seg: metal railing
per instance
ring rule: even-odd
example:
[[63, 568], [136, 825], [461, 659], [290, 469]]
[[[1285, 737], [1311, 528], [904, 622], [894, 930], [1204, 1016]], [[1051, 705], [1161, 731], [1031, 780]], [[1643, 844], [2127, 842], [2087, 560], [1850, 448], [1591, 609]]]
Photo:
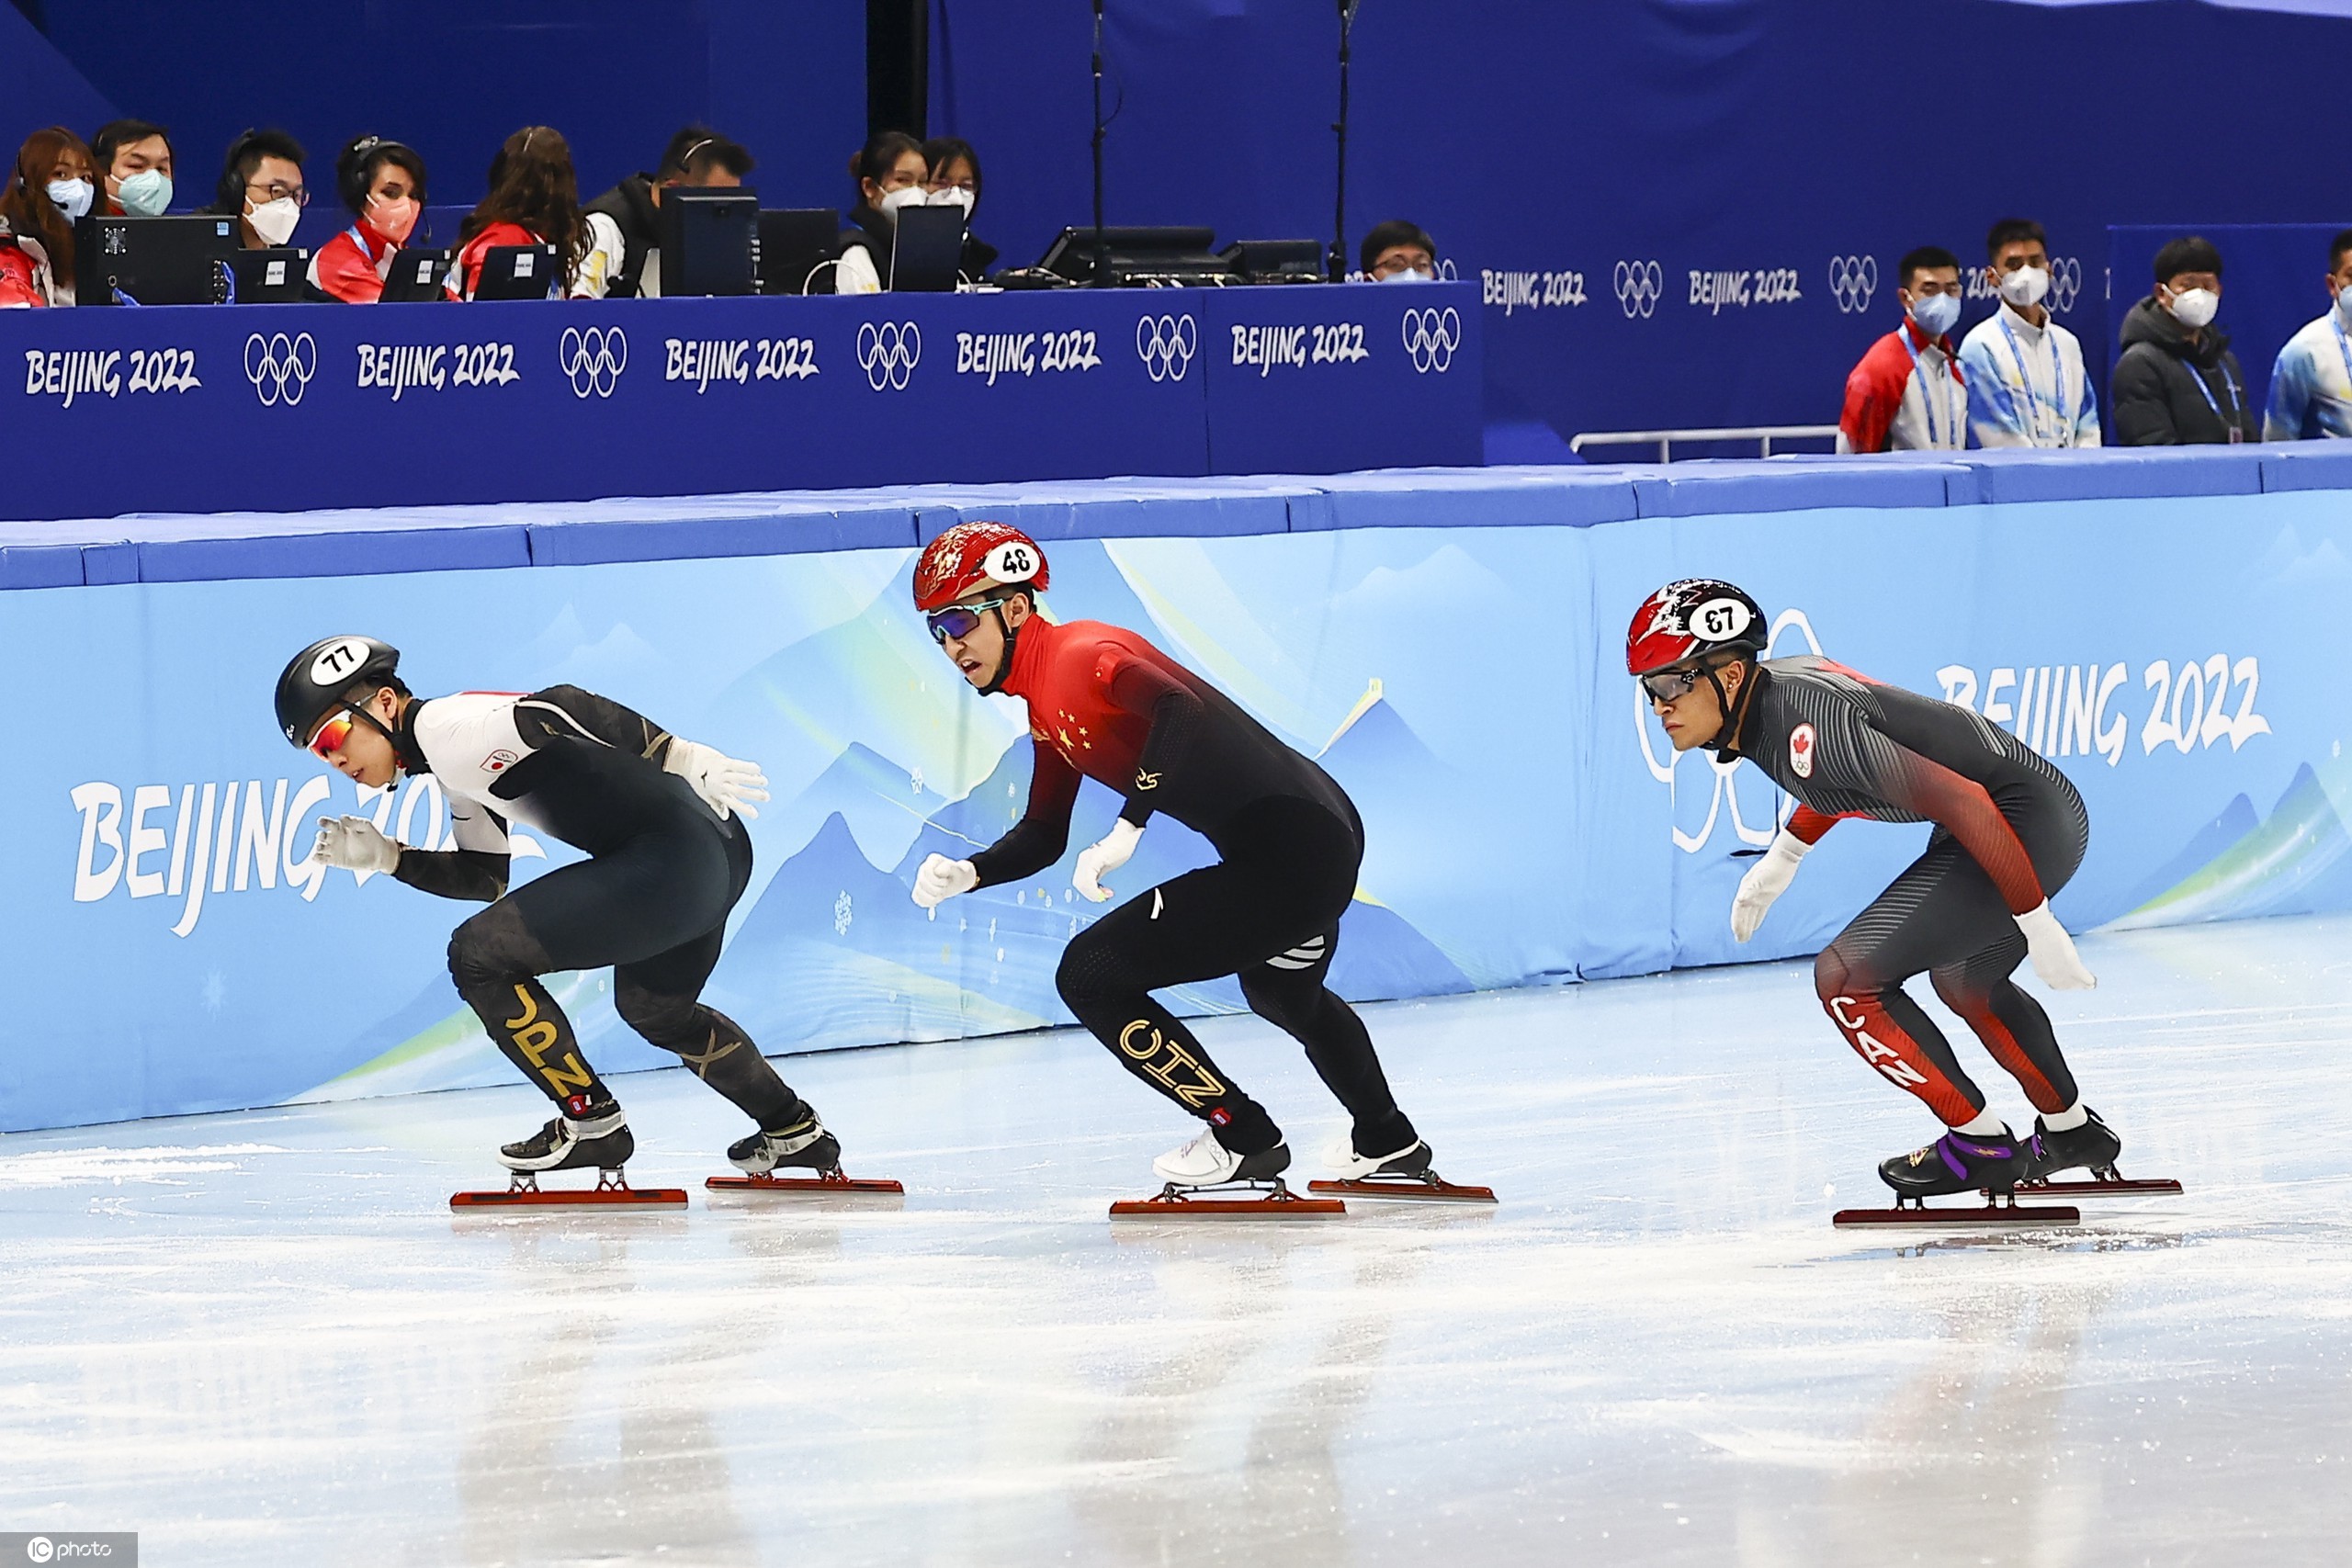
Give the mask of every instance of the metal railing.
[[1673, 442], [1758, 441], [1760, 457], [1771, 457], [1774, 440], [1835, 438], [1839, 427], [1835, 424], [1697, 428], [1653, 431], [1583, 433], [1569, 438], [1570, 451], [1581, 454], [1587, 446], [1626, 446], [1657, 444], [1660, 463], [1670, 462]]

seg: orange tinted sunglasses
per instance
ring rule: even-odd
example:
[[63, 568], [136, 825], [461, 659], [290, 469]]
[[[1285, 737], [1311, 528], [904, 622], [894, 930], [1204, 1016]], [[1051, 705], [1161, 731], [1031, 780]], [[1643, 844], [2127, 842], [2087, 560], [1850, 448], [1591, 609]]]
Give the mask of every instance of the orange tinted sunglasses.
[[329, 716], [314, 733], [308, 745], [308, 750], [324, 761], [343, 748], [357, 721], [348, 711]]

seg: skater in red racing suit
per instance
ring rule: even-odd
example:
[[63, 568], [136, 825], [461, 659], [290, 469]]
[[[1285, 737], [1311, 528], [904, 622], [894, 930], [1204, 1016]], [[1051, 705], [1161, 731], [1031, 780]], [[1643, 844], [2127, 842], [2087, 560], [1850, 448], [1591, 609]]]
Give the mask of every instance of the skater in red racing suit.
[[[1841, 818], [1935, 824], [1926, 852], [1817, 956], [1815, 979], [1824, 1008], [1866, 1063], [1923, 1100], [1951, 1130], [1935, 1145], [1884, 1162], [1881, 1176], [1905, 1195], [1993, 1188], [2075, 1166], [2111, 1168], [2120, 1141], [2084, 1105], [2045, 1011], [2009, 977], [2024, 958], [2052, 988], [2087, 988], [2096, 983], [2047, 903], [2075, 872], [2088, 843], [2088, 820], [2079, 795], [2060, 772], [2012, 735], [1967, 709], [1871, 681], [1817, 656], [1759, 660], [1768, 625], [1753, 599], [1725, 581], [1697, 580], [1670, 584], [1641, 606], [1629, 628], [1628, 660], [1678, 750], [1702, 746], [1757, 765], [1800, 805], [1740, 886], [1732, 915], [1735, 936], [1747, 942], [1813, 844]], [[2039, 1111], [2033, 1140], [2018, 1140], [1962, 1068], [1941, 1032], [1902, 987], [1923, 971]]]
[[1125, 797], [1110, 833], [1079, 855], [1074, 886], [1091, 900], [1112, 897], [1100, 880], [1125, 863], [1156, 812], [1197, 829], [1220, 852], [1219, 863], [1181, 875], [1126, 902], [1072, 938], [1056, 977], [1063, 1001], [1126, 1068], [1208, 1126], [1197, 1139], [1154, 1162], [1161, 1179], [1188, 1186], [1277, 1177], [1291, 1159], [1279, 1128], [1151, 991], [1236, 974], [1250, 1009], [1300, 1041], [1316, 1070], [1353, 1117], [1351, 1134], [1325, 1152], [1342, 1177], [1424, 1175], [1430, 1154], [1396, 1102], [1362, 1020], [1325, 985], [1363, 852], [1363, 827], [1349, 798], [1320, 767], [1272, 735], [1222, 693], [1133, 632], [1094, 622], [1049, 623], [1035, 606], [1048, 570], [1035, 542], [1006, 525], [970, 522], [944, 533], [925, 550], [914, 575], [915, 598], [943, 649], [974, 687], [1024, 699], [1035, 753], [1026, 815], [995, 844], [962, 862], [933, 854], [919, 871], [913, 897], [927, 908], [975, 887], [1028, 878], [1061, 858], [1081, 774]]

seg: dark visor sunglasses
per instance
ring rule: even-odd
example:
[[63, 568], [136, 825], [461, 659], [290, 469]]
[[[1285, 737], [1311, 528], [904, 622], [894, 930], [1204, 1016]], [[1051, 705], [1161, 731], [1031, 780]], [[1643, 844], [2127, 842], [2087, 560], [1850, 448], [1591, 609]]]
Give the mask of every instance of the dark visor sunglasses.
[[1691, 692], [1708, 674], [1708, 667], [1666, 670], [1640, 677], [1640, 685], [1654, 703], [1670, 705]]
[[925, 620], [935, 641], [942, 644], [950, 639], [960, 640], [968, 637], [980, 622], [982, 611], [1000, 607], [1008, 601], [1003, 598], [995, 598], [967, 604], [956, 604], [927, 615]]

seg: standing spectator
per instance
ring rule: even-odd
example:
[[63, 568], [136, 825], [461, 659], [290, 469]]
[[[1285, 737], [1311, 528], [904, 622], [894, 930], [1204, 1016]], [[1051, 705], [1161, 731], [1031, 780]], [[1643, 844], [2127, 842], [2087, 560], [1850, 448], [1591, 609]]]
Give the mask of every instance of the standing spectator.
[[413, 233], [426, 198], [426, 171], [421, 157], [408, 146], [370, 133], [354, 139], [338, 154], [335, 166], [337, 193], [356, 221], [321, 248], [313, 257], [308, 273], [311, 287], [330, 298], [353, 304], [379, 301], [394, 259]]
[[174, 152], [168, 130], [158, 124], [124, 118], [100, 127], [89, 143], [103, 189], [99, 209], [110, 216], [158, 216], [169, 208], [174, 193]]
[[1366, 282], [1431, 281], [1436, 277], [1438, 252], [1432, 237], [1416, 223], [1396, 218], [1378, 223], [1366, 232], [1360, 245], [1360, 270]]
[[470, 300], [474, 296], [488, 251], [500, 246], [546, 244], [554, 247], [558, 287], [568, 294], [581, 294], [579, 280], [588, 243], [585, 220], [578, 203], [576, 177], [566, 140], [552, 128], [533, 125], [511, 134], [491, 164], [487, 176], [488, 193], [459, 228], [460, 249], [448, 288], [454, 296]]
[[1994, 224], [1987, 236], [1987, 281], [2001, 297], [1996, 311], [1969, 333], [1961, 346], [1960, 364], [1968, 392], [1972, 429], [1980, 446], [2074, 447], [2101, 445], [2098, 410], [2078, 341], [2071, 332], [2053, 321], [2042, 301], [2050, 289], [2051, 273], [2045, 231], [2038, 222], [2007, 218]]
[[277, 130], [247, 130], [232, 142], [226, 155], [213, 202], [206, 210], [215, 215], [238, 217], [242, 248], [254, 250], [284, 246], [290, 239], [310, 197], [303, 176], [304, 150], [290, 135]]
[[2324, 282], [2333, 300], [2327, 311], [2298, 331], [2280, 350], [2273, 368], [2262, 438], [2276, 441], [2352, 436], [2352, 338], [2346, 332], [2352, 325], [2352, 229], [2337, 232], [2329, 247], [2329, 272]]
[[982, 179], [977, 153], [969, 142], [960, 138], [942, 137], [924, 141], [922, 150], [927, 164], [925, 186], [928, 206], [954, 205], [962, 209], [967, 229], [958, 271], [968, 280], [978, 282], [998, 259], [1001, 252], [974, 236], [969, 226], [981, 194]]
[[96, 198], [96, 170], [89, 148], [67, 128], [53, 126], [33, 132], [21, 147], [9, 180], [0, 193], [0, 220], [10, 231], [22, 273], [16, 304], [74, 305], [75, 261], [74, 223], [92, 210]]
[[850, 162], [850, 172], [857, 186], [858, 201], [842, 235], [835, 286], [836, 294], [868, 294], [882, 291], [889, 278], [897, 214], [903, 207], [925, 205], [929, 194], [923, 186], [930, 169], [920, 142], [902, 131], [883, 131], [873, 136]]
[[1939, 246], [1922, 246], [1904, 255], [1898, 266], [1898, 298], [1905, 310], [1902, 325], [1873, 344], [1849, 376], [1836, 448], [1842, 453], [1871, 453], [1893, 450], [1958, 450], [1966, 446], [1968, 400], [1950, 333], [1960, 316], [1962, 288], [1958, 257]]
[[659, 297], [662, 291], [658, 213], [665, 187], [739, 188], [755, 164], [745, 147], [701, 125], [689, 125], [673, 136], [654, 174], [635, 174], [584, 206], [589, 244], [576, 294], [600, 298]]
[[2154, 290], [2128, 311], [2119, 333], [2124, 349], [2112, 378], [2112, 397], [2119, 445], [2143, 446], [2236, 443], [2259, 437], [2256, 417], [2246, 398], [2245, 378], [2224, 332], [2213, 323], [2221, 296], [2222, 262], [2216, 248], [2199, 235], [2166, 243], [2154, 258]]

